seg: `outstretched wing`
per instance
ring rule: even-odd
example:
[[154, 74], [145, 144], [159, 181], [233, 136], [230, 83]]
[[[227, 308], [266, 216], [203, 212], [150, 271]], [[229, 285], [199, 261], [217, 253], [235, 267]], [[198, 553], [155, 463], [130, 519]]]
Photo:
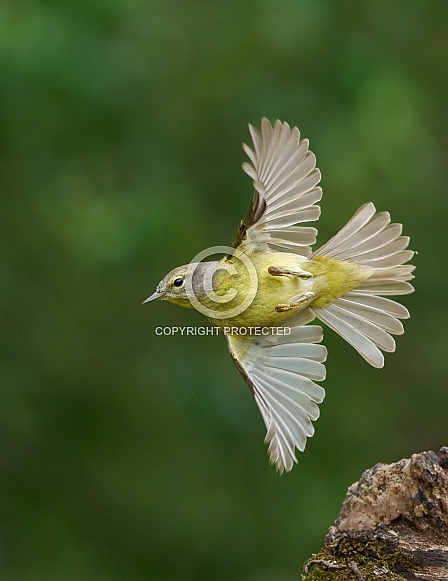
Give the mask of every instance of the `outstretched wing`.
[[236, 365], [250, 387], [261, 413], [267, 429], [265, 442], [269, 443], [268, 451], [271, 463], [275, 464], [278, 472], [290, 471], [296, 461], [295, 448], [301, 451], [305, 449], [306, 439], [314, 434], [314, 428], [311, 422], [319, 417], [319, 409], [317, 405], [324, 400], [325, 390], [314, 382], [324, 380], [326, 373], [324, 363], [327, 353], [325, 346], [317, 344], [322, 340], [322, 329], [318, 326], [303, 326], [315, 317], [311, 314], [304, 311], [291, 319], [287, 328], [292, 330], [289, 335], [271, 335], [250, 337], [234, 335], [227, 335], [229, 350]]
[[253, 150], [243, 143], [243, 148], [252, 162], [243, 164], [243, 169], [253, 180], [255, 191], [251, 205], [238, 231], [234, 247], [246, 240], [259, 250], [268, 250], [294, 252], [304, 256], [311, 256], [310, 246], [316, 242], [317, 230], [311, 227], [293, 226], [299, 223], [318, 220], [320, 213], [320, 207], [314, 204], [322, 198], [322, 189], [317, 186], [321, 177], [320, 172], [316, 167], [316, 156], [308, 149], [309, 143], [307, 139], [301, 140], [299, 130], [277, 120], [273, 128], [268, 119], [262, 118], [261, 133], [249, 124], [254, 147]]

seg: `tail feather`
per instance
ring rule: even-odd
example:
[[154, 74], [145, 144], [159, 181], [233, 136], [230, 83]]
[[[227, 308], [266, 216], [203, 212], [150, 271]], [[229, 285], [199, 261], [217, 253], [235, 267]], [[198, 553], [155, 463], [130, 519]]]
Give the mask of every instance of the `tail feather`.
[[380, 296], [368, 295], [360, 295], [354, 291], [351, 291], [344, 296], [341, 300], [350, 300], [351, 302], [368, 308], [371, 307], [382, 311], [393, 316], [398, 319], [408, 319], [410, 316], [409, 312], [405, 306], [392, 300]]
[[407, 249], [410, 237], [401, 236], [402, 224], [391, 224], [388, 212], [376, 213], [375, 207], [371, 202], [361, 207], [347, 224], [338, 234], [312, 255], [315, 256], [326, 256], [336, 260], [352, 262], [368, 267], [372, 270], [371, 274], [361, 285], [322, 308], [310, 307], [311, 312], [350, 343], [371, 365], [381, 368], [384, 364], [384, 358], [380, 350], [392, 353], [395, 349], [395, 342], [392, 335], [401, 335], [405, 330], [400, 320], [409, 318], [409, 313], [405, 307], [379, 295], [403, 295], [413, 292], [414, 288], [408, 281], [412, 279], [413, 265], [406, 264], [414, 255], [413, 251]]
[[[411, 253], [410, 259], [413, 255], [412, 251], [405, 250], [409, 244], [409, 237], [403, 236], [398, 237], [392, 240], [391, 242], [389, 237], [376, 244], [382, 244], [371, 249], [360, 252], [357, 246], [357, 259], [365, 264], [373, 262], [387, 258], [403, 252]], [[347, 256], [353, 256], [353, 252]], [[404, 260], [400, 263], [408, 261]]]
[[372, 277], [362, 284], [357, 288], [350, 292], [352, 292], [363, 295], [381, 295], [385, 296], [394, 295], [403, 295], [412, 293], [414, 291], [414, 287], [410, 283], [400, 279], [381, 278], [375, 279]]
[[357, 302], [352, 299], [351, 293], [349, 293], [338, 300], [338, 305], [348, 311], [358, 316], [363, 317], [387, 331], [394, 334], [399, 335], [404, 334], [404, 327], [400, 320], [393, 315], [383, 309], [372, 306], [367, 303]]
[[326, 308], [311, 308], [310, 310], [324, 323], [340, 335], [361, 354], [364, 359], [373, 366], [380, 368], [384, 366], [384, 358], [381, 352], [371, 339], [343, 318], [334, 313], [331, 305]]
[[349, 221], [337, 234], [318, 250], [312, 256], [327, 256], [331, 258], [335, 258], [337, 253], [340, 248], [345, 248], [346, 246], [343, 242], [347, 242], [361, 230], [371, 219], [375, 213], [375, 206], [371, 203], [367, 203], [359, 208], [357, 211]]
[[[358, 255], [362, 254], [363, 252], [374, 251], [400, 236], [402, 228], [400, 224], [393, 225], [398, 227], [398, 229], [393, 227], [385, 228], [390, 222], [390, 216], [388, 212], [383, 212], [376, 215], [368, 224], [363, 227], [363, 237], [355, 240], [353, 234], [344, 240], [335, 247], [329, 250], [328, 256], [332, 258], [341, 260], [353, 256], [353, 252], [355, 248]], [[377, 235], [382, 232], [381, 240]], [[327, 244], [334, 242], [333, 238]], [[319, 253], [323, 250], [320, 248]]]

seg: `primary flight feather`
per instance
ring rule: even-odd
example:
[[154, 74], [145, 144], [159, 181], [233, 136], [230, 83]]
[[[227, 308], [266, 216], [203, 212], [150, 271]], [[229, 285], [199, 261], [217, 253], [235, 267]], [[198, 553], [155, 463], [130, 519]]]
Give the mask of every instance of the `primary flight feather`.
[[322, 339], [322, 327], [308, 324], [316, 318], [334, 330], [353, 346], [368, 363], [379, 368], [385, 364], [382, 351], [393, 352], [395, 348], [394, 336], [404, 332], [401, 320], [410, 317], [407, 308], [385, 296], [408, 294], [414, 290], [410, 282], [414, 266], [406, 264], [414, 255], [408, 248], [409, 238], [402, 235], [402, 224], [392, 223], [388, 212], [377, 213], [373, 203], [363, 204], [338, 234], [313, 253], [311, 246], [316, 242], [317, 230], [309, 226], [296, 225], [319, 219], [322, 190], [318, 185], [321, 177], [307, 139], [301, 139], [299, 130], [277, 120], [273, 126], [263, 117], [260, 131], [249, 125], [254, 148], [242, 145], [251, 162], [242, 164], [244, 171], [253, 179], [254, 193], [251, 205], [238, 230], [235, 241], [221, 261], [195, 262], [173, 269], [159, 284], [156, 291], [145, 302], [159, 298], [203, 312], [213, 324], [224, 330], [232, 358], [249, 386], [266, 425], [270, 460], [279, 472], [290, 471], [296, 461], [295, 449], [304, 450], [307, 438], [314, 434], [313, 421], [319, 417], [319, 406], [326, 392], [316, 382], [325, 379], [326, 348], [319, 344]]

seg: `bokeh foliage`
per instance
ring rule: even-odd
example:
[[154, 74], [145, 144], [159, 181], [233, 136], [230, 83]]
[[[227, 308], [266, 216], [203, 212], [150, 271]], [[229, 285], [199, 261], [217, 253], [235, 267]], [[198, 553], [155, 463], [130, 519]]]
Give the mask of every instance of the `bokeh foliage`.
[[[447, 151], [448, 6], [444, 0], [339, 0], [258, 0], [221, 2], [160, 0], [1, 0], [0, 11], [1, 354], [0, 421], [0, 577], [8, 581], [235, 579], [249, 581], [297, 580], [302, 562], [319, 546], [329, 524], [336, 517], [347, 486], [367, 467], [447, 444], [447, 311], [446, 307]], [[370, 200], [403, 223], [418, 253], [417, 292], [404, 301], [413, 313], [395, 354], [387, 356], [384, 370], [371, 369], [348, 345], [328, 331], [324, 340], [329, 348], [327, 394], [315, 435], [291, 474], [279, 478], [267, 461], [262, 420], [220, 337], [155, 337], [156, 325], [203, 325], [200, 315], [165, 303], [140, 306], [165, 273], [210, 245], [230, 243], [251, 197], [251, 183], [238, 167], [244, 158], [239, 142], [248, 139], [247, 121], [258, 124], [262, 115], [288, 120], [309, 137], [323, 174], [324, 201], [320, 229], [322, 243], [341, 227], [359, 205]]]

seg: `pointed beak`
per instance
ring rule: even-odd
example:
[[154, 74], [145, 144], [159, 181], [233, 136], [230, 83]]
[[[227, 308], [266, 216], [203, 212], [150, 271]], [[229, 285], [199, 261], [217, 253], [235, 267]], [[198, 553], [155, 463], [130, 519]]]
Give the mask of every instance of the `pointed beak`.
[[162, 292], [156, 291], [144, 301], [143, 302], [142, 304], [148, 303], [163, 297], [166, 295], [166, 292]]

